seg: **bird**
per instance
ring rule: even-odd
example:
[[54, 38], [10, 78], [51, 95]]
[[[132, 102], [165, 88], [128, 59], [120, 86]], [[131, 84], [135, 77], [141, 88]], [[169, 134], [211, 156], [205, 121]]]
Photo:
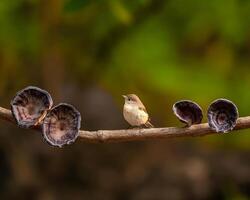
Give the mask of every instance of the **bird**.
[[151, 124], [150, 119], [145, 107], [137, 95], [133, 94], [128, 94], [126, 95], [121, 95], [124, 97], [125, 101], [123, 109], [123, 115], [125, 119], [131, 126], [136, 127], [144, 127], [151, 128], [155, 127]]

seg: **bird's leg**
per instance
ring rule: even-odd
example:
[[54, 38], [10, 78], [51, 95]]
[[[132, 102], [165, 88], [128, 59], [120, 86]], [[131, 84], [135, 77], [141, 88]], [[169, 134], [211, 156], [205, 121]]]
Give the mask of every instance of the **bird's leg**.
[[127, 129], [135, 129], [136, 127], [137, 126], [128, 125]]
[[143, 124], [137, 127], [137, 128], [141, 129], [148, 128], [145, 124]]
[[131, 125], [127, 128], [130, 129], [140, 129], [144, 127], [140, 126], [133, 126]]

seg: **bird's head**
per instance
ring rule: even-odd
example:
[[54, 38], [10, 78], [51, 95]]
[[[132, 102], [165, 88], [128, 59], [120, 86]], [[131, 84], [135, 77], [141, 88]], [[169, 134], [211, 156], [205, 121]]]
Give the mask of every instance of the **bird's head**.
[[125, 104], [132, 104], [130, 105], [137, 104], [142, 104], [138, 96], [134, 94], [128, 94], [126, 95], [121, 95], [123, 96], [125, 100]]

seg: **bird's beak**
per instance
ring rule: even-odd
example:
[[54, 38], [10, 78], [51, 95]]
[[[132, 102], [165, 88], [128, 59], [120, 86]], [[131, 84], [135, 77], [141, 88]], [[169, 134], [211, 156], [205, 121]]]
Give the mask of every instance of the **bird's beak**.
[[127, 96], [125, 95], [122, 95], [126, 100]]

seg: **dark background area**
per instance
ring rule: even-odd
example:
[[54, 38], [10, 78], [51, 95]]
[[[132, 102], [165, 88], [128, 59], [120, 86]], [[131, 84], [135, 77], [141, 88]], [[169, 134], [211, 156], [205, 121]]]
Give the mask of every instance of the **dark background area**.
[[[10, 101], [17, 91], [29, 85], [37, 86], [48, 90], [53, 97], [55, 104], [62, 102], [70, 103], [80, 110], [82, 115], [82, 129], [87, 130], [112, 129], [120, 129], [129, 127], [122, 116], [123, 99], [121, 95], [134, 92], [142, 99], [155, 125], [159, 127], [174, 126], [183, 126], [172, 113], [172, 104], [181, 99], [190, 99], [200, 104], [206, 114], [207, 107], [214, 99], [223, 97], [231, 100], [237, 104], [241, 117], [250, 114], [250, 0], [220, 0], [216, 1], [180, 0], [135, 0], [131, 1], [119, 0], [8, 0], [0, 0], [0, 106], [9, 108]], [[78, 139], [74, 144], [61, 149], [49, 146], [42, 138], [41, 134], [28, 130], [24, 130], [1, 120], [0, 128], [0, 199], [36, 199], [40, 200], [69, 199], [110, 200], [116, 199], [147, 200], [225, 199], [241, 200], [250, 199], [250, 135], [248, 130], [199, 138], [187, 138], [156, 141], [120, 143], [114, 144], [87, 144]]]

